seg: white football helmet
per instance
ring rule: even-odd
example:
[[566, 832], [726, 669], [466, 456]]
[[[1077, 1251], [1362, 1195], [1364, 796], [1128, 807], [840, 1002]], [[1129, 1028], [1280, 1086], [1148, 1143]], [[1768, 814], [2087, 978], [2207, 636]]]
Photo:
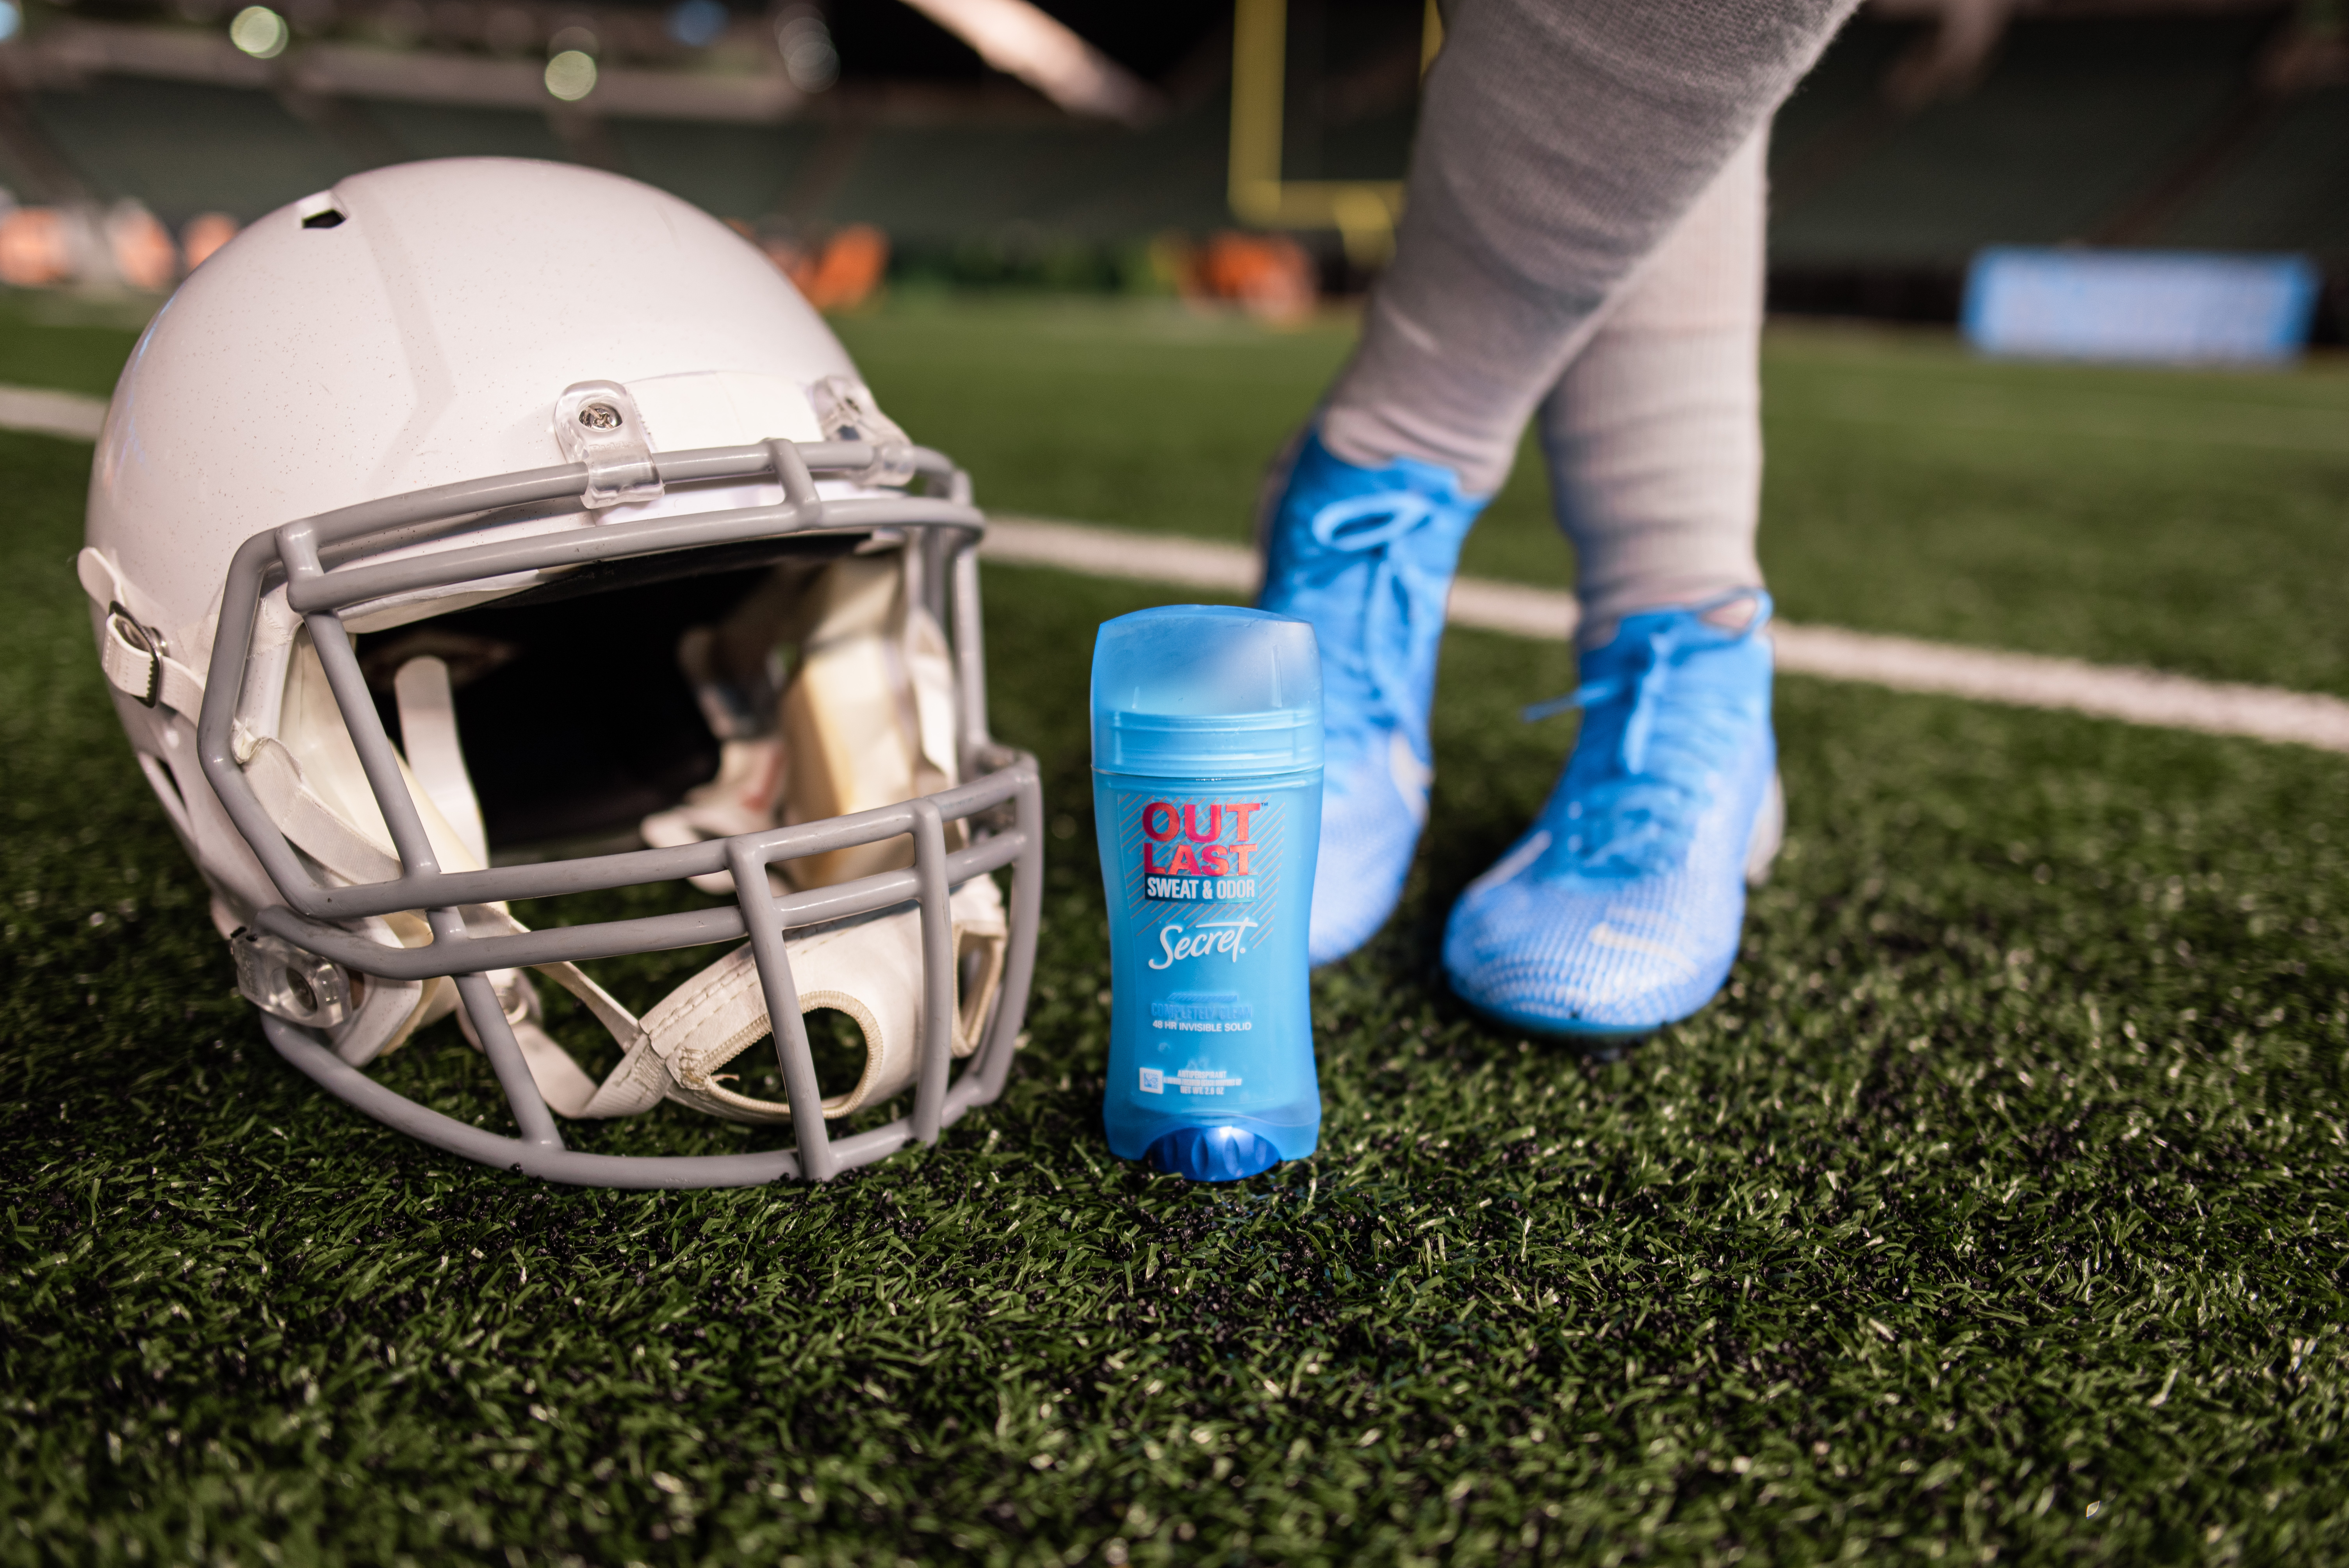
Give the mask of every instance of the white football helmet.
[[[1038, 919], [1042, 855], [1036, 765], [987, 734], [974, 547], [984, 527], [966, 476], [881, 417], [836, 338], [757, 250], [691, 206], [626, 178], [512, 160], [451, 160], [374, 170], [260, 220], [196, 270], [155, 318], [122, 375], [98, 446], [79, 567], [113, 697], [142, 769], [212, 891], [212, 913], [274, 1048], [330, 1092], [371, 1117], [464, 1157], [572, 1183], [662, 1188], [825, 1178], [937, 1131], [1001, 1090], [1025, 1006]], [[507, 1137], [430, 1110], [367, 1077], [366, 1066], [451, 1009], [494, 1070], [519, 1130]], [[611, 1156], [567, 1150], [553, 1119], [631, 1116], [667, 1098], [736, 1121], [792, 1120], [796, 1150], [688, 1157]], [[733, 904], [533, 932], [511, 916], [507, 901], [686, 880], [735, 895]], [[577, 967], [614, 955], [740, 942], [638, 1019]], [[598, 1083], [543, 1027], [531, 969], [575, 995], [624, 1051]], [[854, 1018], [867, 1056], [859, 1083], [825, 1099], [801, 1016], [828, 1006]], [[785, 1099], [740, 1093], [728, 1064], [772, 1033]], [[913, 1088], [911, 1109], [887, 1125], [834, 1140], [824, 1123]]]

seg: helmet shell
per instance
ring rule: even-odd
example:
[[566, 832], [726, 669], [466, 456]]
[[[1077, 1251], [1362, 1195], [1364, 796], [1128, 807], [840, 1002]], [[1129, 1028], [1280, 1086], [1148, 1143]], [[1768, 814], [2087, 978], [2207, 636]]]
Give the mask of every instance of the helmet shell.
[[[210, 645], [207, 614], [233, 552], [254, 532], [306, 516], [419, 488], [564, 462], [550, 418], [564, 388], [583, 380], [616, 380], [636, 392], [656, 446], [667, 449], [815, 433], [811, 412], [741, 407], [854, 368], [823, 320], [753, 245], [704, 212], [655, 188], [604, 171], [523, 159], [434, 160], [364, 172], [255, 222], [193, 273], [151, 322], [119, 380], [96, 453], [86, 542], [107, 552], [142, 602], [132, 607], [191, 652]], [[681, 377], [692, 384], [666, 400], [636, 384]]]

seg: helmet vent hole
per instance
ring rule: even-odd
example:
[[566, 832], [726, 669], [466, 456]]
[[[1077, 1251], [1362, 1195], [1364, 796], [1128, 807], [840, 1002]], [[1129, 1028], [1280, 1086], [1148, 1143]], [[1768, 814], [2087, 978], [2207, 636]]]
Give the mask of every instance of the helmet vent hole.
[[340, 225], [346, 218], [334, 193], [328, 191], [316, 192], [301, 199], [294, 204], [301, 226], [305, 229], [330, 229]]

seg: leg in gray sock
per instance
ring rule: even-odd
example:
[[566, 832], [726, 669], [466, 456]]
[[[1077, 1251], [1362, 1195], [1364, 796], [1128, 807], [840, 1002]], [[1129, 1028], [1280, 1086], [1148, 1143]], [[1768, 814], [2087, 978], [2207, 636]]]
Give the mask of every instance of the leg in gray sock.
[[1444, 50], [1429, 75], [1394, 264], [1371, 298], [1359, 350], [1335, 387], [1320, 424], [1324, 441], [1338, 457], [1368, 467], [1407, 455], [1451, 468], [1471, 492], [1491, 492], [1506, 476], [1523, 426], [1596, 329], [1601, 314], [1809, 67], [1856, 0], [1456, 0]]
[[1595, 332], [1540, 407], [1537, 421], [1559, 521], [1577, 552], [1584, 646], [1603, 645], [1622, 615], [1640, 609], [1694, 603], [1763, 582], [1754, 549], [1762, 463], [1757, 359], [1763, 303], [1765, 133], [1755, 132], [1603, 315]]

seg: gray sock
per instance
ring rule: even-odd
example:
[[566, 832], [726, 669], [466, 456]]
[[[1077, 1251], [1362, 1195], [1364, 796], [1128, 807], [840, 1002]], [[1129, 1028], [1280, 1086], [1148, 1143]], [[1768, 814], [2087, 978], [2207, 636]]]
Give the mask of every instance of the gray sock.
[[1458, 0], [1448, 9], [1446, 43], [1428, 78], [1394, 263], [1371, 297], [1358, 350], [1334, 387], [1320, 430], [1337, 456], [1372, 467], [1406, 454], [1454, 469], [1470, 491], [1491, 492], [1506, 476], [1525, 422], [1596, 329], [1601, 314], [1814, 61], [1857, 0]]
[[1765, 132], [1755, 132], [1602, 315], [1595, 332], [1541, 404], [1537, 418], [1558, 520], [1576, 549], [1584, 646], [1604, 644], [1624, 614], [1661, 605], [1702, 602], [1763, 582], [1754, 548], [1762, 467], [1758, 342], [1763, 315]]

